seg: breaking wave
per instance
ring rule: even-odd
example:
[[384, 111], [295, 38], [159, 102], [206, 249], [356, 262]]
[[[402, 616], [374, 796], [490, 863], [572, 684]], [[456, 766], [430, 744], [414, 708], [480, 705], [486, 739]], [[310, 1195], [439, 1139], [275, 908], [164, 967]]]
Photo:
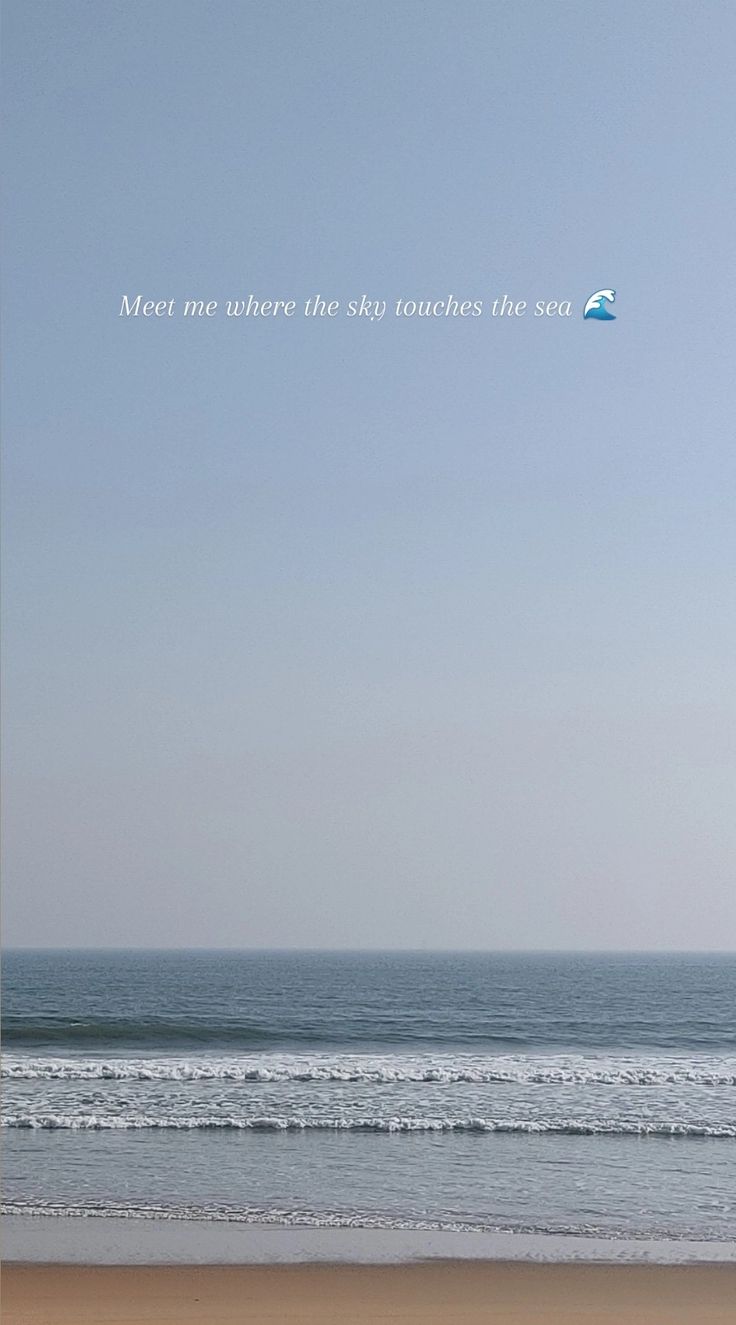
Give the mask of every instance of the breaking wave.
[[697, 1085], [711, 1087], [736, 1087], [736, 1058], [606, 1057], [564, 1055], [533, 1056], [507, 1055], [279, 1055], [275, 1054], [234, 1057], [197, 1057], [165, 1056], [154, 1058], [91, 1058], [7, 1055], [2, 1064], [2, 1077], [11, 1080], [101, 1080], [143, 1082], [169, 1081], [178, 1082], [218, 1081], [251, 1083], [300, 1082], [484, 1084], [509, 1084], [635, 1086]]
[[207, 1115], [180, 1117], [139, 1114], [116, 1115], [90, 1114], [17, 1113], [2, 1116], [2, 1126], [9, 1128], [39, 1130], [126, 1131], [135, 1130], [299, 1132], [316, 1131], [350, 1131], [380, 1133], [436, 1133], [555, 1134], [577, 1136], [611, 1136], [676, 1137], [734, 1139], [736, 1135], [736, 1121], [719, 1125], [663, 1120], [576, 1119], [562, 1118], [534, 1119], [497, 1119], [485, 1117], [367, 1117], [279, 1115], [250, 1117]]

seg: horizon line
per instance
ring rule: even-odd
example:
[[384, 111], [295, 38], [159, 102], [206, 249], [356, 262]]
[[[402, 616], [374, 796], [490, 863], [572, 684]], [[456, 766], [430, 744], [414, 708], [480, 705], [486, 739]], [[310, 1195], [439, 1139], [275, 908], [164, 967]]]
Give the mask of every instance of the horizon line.
[[102, 945], [0, 944], [0, 952], [54, 952], [121, 953], [125, 952], [164, 953], [320, 954], [371, 955], [593, 955], [626, 956], [736, 956], [736, 948], [636, 948], [604, 947], [576, 948], [552, 947], [505, 947], [501, 948], [469, 947], [352, 947], [282, 946], [198, 945], [172, 946], [106, 944]]

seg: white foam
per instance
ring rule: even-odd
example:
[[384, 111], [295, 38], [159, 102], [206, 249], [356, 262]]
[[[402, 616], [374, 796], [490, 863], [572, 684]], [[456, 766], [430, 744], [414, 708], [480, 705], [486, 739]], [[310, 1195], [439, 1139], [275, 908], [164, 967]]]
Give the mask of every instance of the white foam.
[[370, 1117], [290, 1115], [269, 1115], [249, 1117], [212, 1115], [166, 1116], [143, 1114], [66, 1114], [25, 1112], [2, 1116], [2, 1126], [13, 1129], [48, 1130], [122, 1130], [224, 1130], [281, 1132], [288, 1131], [354, 1131], [384, 1133], [474, 1133], [537, 1134], [552, 1133], [577, 1136], [613, 1135], [618, 1136], [680, 1137], [736, 1139], [736, 1122], [713, 1124], [677, 1120], [580, 1119], [570, 1118], [496, 1119], [489, 1117], [431, 1117], [413, 1116]]
[[501, 1055], [453, 1054], [271, 1054], [223, 1057], [181, 1056], [88, 1058], [5, 1054], [1, 1076], [11, 1080], [207, 1081], [214, 1080], [250, 1083], [300, 1082], [483, 1084], [518, 1084], [608, 1086], [640, 1086], [693, 1085], [711, 1087], [736, 1087], [736, 1060], [735, 1056], [617, 1055], [530, 1054]]

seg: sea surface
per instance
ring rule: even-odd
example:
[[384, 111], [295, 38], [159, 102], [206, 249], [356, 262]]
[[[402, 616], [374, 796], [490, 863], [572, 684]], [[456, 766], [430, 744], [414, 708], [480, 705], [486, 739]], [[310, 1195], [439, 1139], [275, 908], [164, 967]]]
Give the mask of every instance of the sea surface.
[[636, 1238], [736, 1239], [736, 957], [703, 955], [9, 951], [3, 961], [3, 1122], [5, 1211], [241, 1221], [269, 1225], [510, 1231]]

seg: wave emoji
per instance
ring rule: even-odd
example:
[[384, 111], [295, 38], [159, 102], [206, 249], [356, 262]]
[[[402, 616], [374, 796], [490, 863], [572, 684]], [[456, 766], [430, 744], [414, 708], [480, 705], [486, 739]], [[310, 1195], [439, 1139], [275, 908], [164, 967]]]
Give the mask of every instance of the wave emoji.
[[584, 319], [615, 320], [615, 315], [607, 309], [606, 304], [615, 302], [615, 290], [599, 290], [588, 298], [584, 308]]

